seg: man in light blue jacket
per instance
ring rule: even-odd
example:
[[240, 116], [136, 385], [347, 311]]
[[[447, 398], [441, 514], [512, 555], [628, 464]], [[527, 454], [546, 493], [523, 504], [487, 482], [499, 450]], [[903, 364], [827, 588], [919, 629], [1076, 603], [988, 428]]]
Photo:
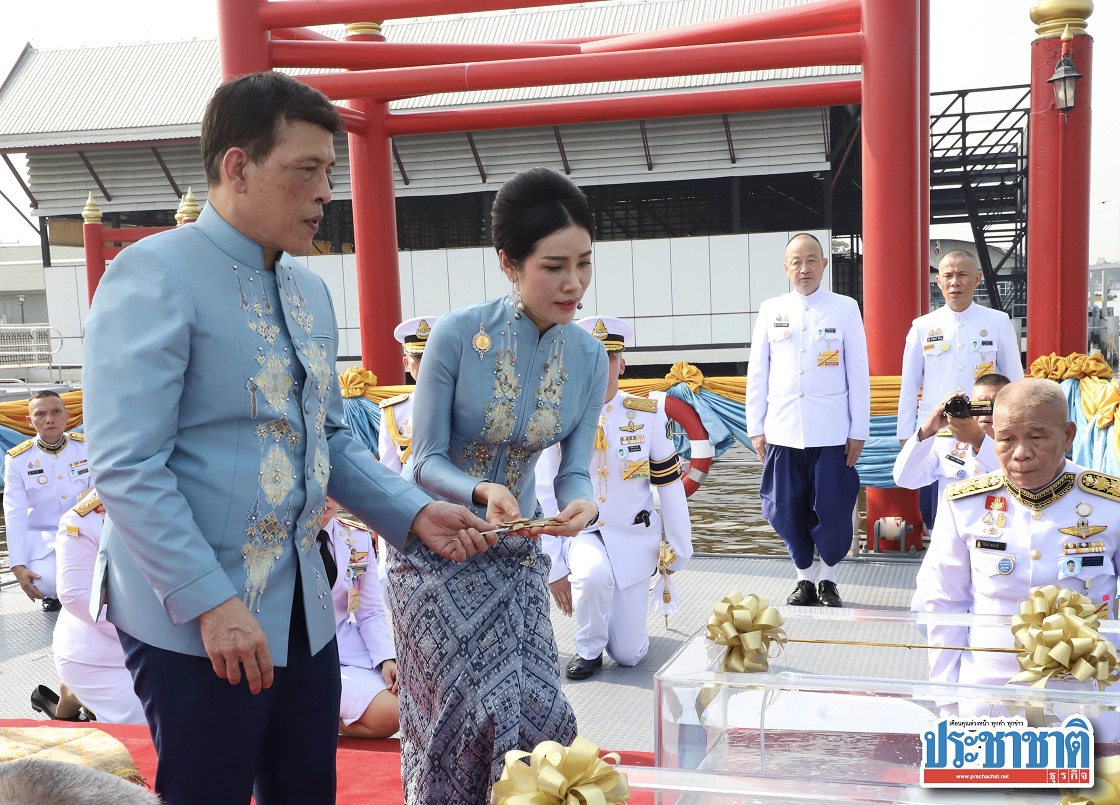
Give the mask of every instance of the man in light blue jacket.
[[330, 588], [316, 542], [328, 492], [402, 551], [413, 537], [447, 558], [461, 561], [497, 541], [481, 520], [461, 507], [436, 501], [387, 470], [345, 429], [335, 369], [337, 324], [325, 282], [287, 255], [309, 251], [330, 194], [334, 135], [343, 131], [340, 117], [326, 97], [279, 72], [245, 76], [217, 89], [205, 113], [201, 143], [210, 197], [197, 222], [132, 244], [114, 261], [98, 289], [87, 325], [84, 372], [85, 418], [91, 443], [103, 440], [90, 457], [94, 479], [109, 516], [103, 541], [109, 619], [116, 625], [160, 756], [156, 788], [167, 804], [192, 803], [275, 803], [333, 803], [340, 680]]

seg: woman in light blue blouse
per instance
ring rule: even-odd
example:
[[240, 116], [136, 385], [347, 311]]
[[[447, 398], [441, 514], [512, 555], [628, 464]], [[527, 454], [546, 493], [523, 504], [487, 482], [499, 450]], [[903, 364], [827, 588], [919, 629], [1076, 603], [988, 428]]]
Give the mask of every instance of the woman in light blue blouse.
[[[512, 285], [508, 297], [456, 310], [440, 319], [429, 337], [413, 410], [413, 456], [405, 469], [419, 485], [442, 498], [472, 506], [492, 524], [535, 515], [533, 472], [540, 451], [560, 441], [564, 458], [554, 486], [563, 525], [544, 529], [544, 533], [572, 537], [597, 517], [588, 470], [607, 380], [607, 358], [600, 341], [571, 323], [590, 282], [593, 221], [585, 196], [569, 179], [550, 169], [534, 168], [512, 177], [499, 192], [493, 206], [493, 237], [502, 269]], [[558, 657], [548, 612], [547, 563], [539, 547], [539, 529], [502, 537], [497, 546], [462, 563], [450, 563], [420, 544], [390, 554], [388, 585], [400, 669], [402, 774], [407, 805], [487, 802], [508, 750], [529, 750], [544, 739], [569, 744], [577, 732], [574, 714], [560, 689]]]

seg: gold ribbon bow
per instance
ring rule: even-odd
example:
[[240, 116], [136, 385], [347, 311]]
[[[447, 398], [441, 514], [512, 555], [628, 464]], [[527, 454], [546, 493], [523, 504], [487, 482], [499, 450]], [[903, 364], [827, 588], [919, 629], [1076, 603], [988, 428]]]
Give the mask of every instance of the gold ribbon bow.
[[1052, 585], [1031, 588], [1027, 599], [1020, 602], [1020, 613], [1012, 618], [1012, 633], [1022, 650], [1017, 657], [1021, 671], [1010, 682], [1027, 682], [1033, 687], [1044, 687], [1051, 677], [1076, 679], [1081, 682], [1094, 678], [1102, 690], [1120, 680], [1120, 663], [1114, 645], [1097, 632], [1100, 616], [1098, 606], [1081, 594]]
[[1074, 353], [1064, 357], [1051, 353], [1039, 357], [1031, 364], [1029, 374], [1036, 378], [1046, 378], [1057, 381], [1073, 378], [1094, 377], [1107, 379], [1112, 377], [1111, 369], [1099, 352], [1089, 355]]
[[373, 372], [360, 367], [352, 367], [339, 374], [341, 394], [343, 398], [365, 397], [367, 389], [377, 387], [377, 377]]
[[[599, 759], [599, 747], [578, 735], [569, 748], [553, 741], [546, 741], [537, 745], [531, 753], [515, 750], [505, 753], [505, 765], [501, 777], [492, 790], [491, 805], [606, 805], [630, 801], [630, 796], [627, 778], [605, 760], [617, 763], [620, 759], [616, 753], [608, 753], [603, 759]], [[529, 759], [528, 765], [520, 761], [525, 758]]]
[[681, 383], [685, 383], [693, 393], [698, 392], [703, 385], [705, 379], [703, 374], [700, 369], [686, 362], [682, 361], [674, 364], [666, 378], [672, 384]]
[[1110, 756], [1096, 758], [1094, 771], [1095, 785], [1090, 789], [1064, 790], [1059, 805], [1120, 805], [1120, 756]]
[[786, 643], [786, 633], [780, 628], [784, 621], [782, 615], [768, 604], [768, 600], [753, 594], [744, 597], [739, 591], [731, 593], [716, 605], [707, 625], [707, 637], [715, 643], [728, 646], [729, 650], [720, 668], [721, 671], [745, 672], [764, 672], [768, 670], [769, 649], [772, 642], [780, 645]]

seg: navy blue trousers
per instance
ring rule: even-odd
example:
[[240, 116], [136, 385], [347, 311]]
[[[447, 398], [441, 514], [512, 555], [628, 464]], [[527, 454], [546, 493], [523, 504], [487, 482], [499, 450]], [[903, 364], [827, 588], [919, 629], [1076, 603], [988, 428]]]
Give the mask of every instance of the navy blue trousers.
[[243, 676], [238, 686], [216, 676], [209, 658], [172, 652], [146, 644], [118, 630], [138, 697], [142, 701], [159, 760], [154, 790], [169, 805], [247, 805], [255, 795], [257, 805], [334, 805], [336, 793], [336, 758], [341, 680], [336, 640], [311, 657], [299, 584], [297, 579], [286, 667], [276, 667], [272, 687], [253, 696]]
[[846, 466], [844, 446], [794, 448], [770, 444], [767, 448], [760, 490], [763, 515], [784, 541], [796, 567], [802, 569], [810, 567], [814, 558], [814, 547], [826, 565], [836, 565], [851, 548], [853, 535], [852, 514], [859, 491], [859, 476], [855, 468]]

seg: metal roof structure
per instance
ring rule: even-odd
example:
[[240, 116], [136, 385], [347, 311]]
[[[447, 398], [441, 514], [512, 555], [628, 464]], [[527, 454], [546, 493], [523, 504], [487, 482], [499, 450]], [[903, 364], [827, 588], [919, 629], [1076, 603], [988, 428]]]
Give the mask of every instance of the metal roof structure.
[[[221, 81], [217, 39], [59, 50], [37, 50], [28, 46], [0, 88], [0, 152], [17, 153], [43, 148], [114, 143], [154, 143], [197, 138], [205, 103]], [[595, 3], [464, 15], [387, 21], [382, 28], [388, 42], [496, 43], [648, 32], [800, 4], [808, 0], [621, 0], [615, 3]], [[394, 102], [395, 109], [433, 108], [594, 95], [628, 95], [648, 92], [771, 82], [792, 82], [823, 77], [851, 77], [859, 74], [859, 66], [842, 67], [814, 67], [708, 75], [430, 95]], [[344, 31], [336, 25], [323, 31], [338, 38]], [[294, 75], [320, 71], [290, 70]]]

